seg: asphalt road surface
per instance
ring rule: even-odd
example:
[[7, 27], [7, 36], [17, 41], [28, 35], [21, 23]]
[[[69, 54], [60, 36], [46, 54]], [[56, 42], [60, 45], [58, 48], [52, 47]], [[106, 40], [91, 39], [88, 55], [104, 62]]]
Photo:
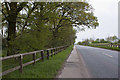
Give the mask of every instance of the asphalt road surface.
[[77, 45], [75, 45], [77, 51], [79, 55], [81, 55], [84, 61], [89, 72], [93, 79], [94, 78], [118, 78], [118, 51], [109, 50], [105, 49], [92, 47]]

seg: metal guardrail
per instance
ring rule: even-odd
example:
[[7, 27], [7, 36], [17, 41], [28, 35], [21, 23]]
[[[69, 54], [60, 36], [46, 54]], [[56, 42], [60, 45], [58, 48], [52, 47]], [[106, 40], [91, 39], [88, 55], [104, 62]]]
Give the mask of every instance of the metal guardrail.
[[120, 48], [120, 45], [110, 44], [100, 44], [102, 45], [96, 44], [97, 45], [93, 44], [92, 45], [98, 46], [102, 46], [113, 47]]
[[106, 44], [102, 43], [104, 44], [84, 44], [82, 45], [87, 45], [100, 46], [104, 46], [109, 47], [120, 48], [120, 44]]
[[[23, 70], [23, 66], [24, 67], [30, 64], [34, 64], [38, 61], [40, 60], [44, 61], [44, 59], [45, 57], [49, 60], [50, 55], [52, 58], [52, 56], [57, 54], [59, 52], [67, 48], [69, 46], [62, 46], [60, 47], [52, 48], [44, 50], [40, 50], [26, 53], [13, 55], [4, 57], [0, 57], [0, 61], [2, 61], [14, 58], [19, 58], [19, 66], [17, 66], [13, 68], [7, 70], [1, 73], [0, 72], [0, 76], [3, 76], [8, 74], [9, 73], [19, 69], [19, 70], [22, 74]], [[27, 55], [32, 55], [33, 56], [33, 60], [29, 62], [23, 64], [23, 60], [24, 56], [26, 56]], [[41, 55], [37, 60], [36, 58], [36, 54], [41, 54]], [[46, 56], [45, 55], [45, 53], [43, 52], [47, 51]]]

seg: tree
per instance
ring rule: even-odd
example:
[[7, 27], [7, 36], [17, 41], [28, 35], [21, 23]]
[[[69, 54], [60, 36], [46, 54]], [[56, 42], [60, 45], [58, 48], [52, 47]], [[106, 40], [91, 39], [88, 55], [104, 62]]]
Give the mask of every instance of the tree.
[[51, 40], [56, 40], [57, 38], [57, 34], [59, 30], [59, 28], [63, 27], [64, 26], [73, 26], [79, 28], [81, 28], [78, 26], [82, 25], [83, 26], [87, 26], [89, 28], [97, 28], [95, 27], [99, 25], [97, 19], [97, 17], [95, 17], [92, 11], [92, 7], [87, 3], [86, 2], [82, 2], [76, 3], [78, 2], [71, 3], [73, 2], [69, 3], [65, 2], [66, 3], [60, 3], [58, 10], [60, 12], [57, 12], [61, 15], [59, 15], [60, 17], [52, 20], [55, 20], [53, 21], [54, 25], [53, 32], [53, 39]]
[[100, 41], [100, 39], [98, 38], [92, 43], [99, 43]]
[[100, 43], [105, 43], [105, 40], [104, 39], [100, 39]]
[[79, 45], [83, 45], [83, 42], [80, 41], [76, 44]]
[[24, 29], [27, 25], [27, 22], [30, 15], [33, 11], [35, 9], [36, 5], [35, 6], [33, 2], [33, 7], [31, 9], [27, 6], [29, 6], [27, 2], [3, 2], [2, 5], [2, 9], [3, 7], [2, 12], [4, 16], [3, 21], [2, 22], [6, 21], [8, 25], [7, 27], [8, 33], [7, 40], [7, 44], [8, 48], [7, 49], [7, 55], [15, 54], [15, 48], [14, 44], [13, 44], [16, 37], [16, 30], [18, 22], [17, 19], [18, 19], [18, 15], [20, 15], [20, 11], [24, 9], [26, 7], [28, 7], [27, 18], [26, 17], [25, 22], [23, 26], [22, 27], [22, 33]]
[[114, 42], [118, 39], [117, 36], [114, 35], [112, 38], [113, 43]]
[[120, 43], [120, 39], [119, 38], [118, 43]]
[[108, 42], [114, 42], [118, 40], [117, 36], [113, 35], [115, 36], [111, 36], [106, 38]]
[[14, 54], [15, 53], [14, 49], [14, 45], [11, 44], [12, 40], [13, 42], [16, 36], [16, 21], [18, 13], [24, 8], [24, 5], [25, 7], [27, 3], [26, 2], [22, 3], [19, 3], [19, 4], [16, 2], [9, 2], [11, 3], [7, 2], [3, 2], [2, 5], [3, 9], [2, 10], [3, 16], [4, 14], [4, 18], [8, 23], [8, 33], [7, 42], [8, 48], [7, 55]]
[[[98, 22], [97, 17], [95, 17], [92, 11], [94, 9], [86, 2], [81, 2], [77, 3], [76, 1], [75, 3], [69, 2], [71, 3], [63, 2], [54, 3], [50, 2], [3, 2], [2, 4], [3, 10], [2, 8], [2, 12], [4, 15], [2, 23], [4, 24], [8, 24], [6, 31], [7, 33], [8, 31], [7, 40], [7, 46], [8, 52], [7, 50], [7, 55], [9, 55], [16, 54], [14, 53], [18, 50], [20, 50], [19, 52], [31, 51], [36, 50], [43, 49], [47, 47], [53, 47], [65, 45], [69, 45], [74, 43], [75, 41], [75, 35], [76, 31], [72, 28], [74, 27], [81, 28], [80, 25], [83, 27], [83, 26], [87, 26], [89, 28], [95, 28], [99, 25]], [[4, 25], [2, 26], [5, 27]]]

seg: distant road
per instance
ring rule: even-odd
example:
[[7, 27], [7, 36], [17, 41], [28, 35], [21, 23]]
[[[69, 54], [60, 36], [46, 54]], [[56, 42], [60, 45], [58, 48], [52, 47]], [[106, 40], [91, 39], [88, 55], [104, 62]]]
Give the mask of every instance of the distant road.
[[114, 51], [105, 49], [92, 47], [77, 45], [75, 45], [77, 51], [79, 55], [81, 55], [88, 69], [88, 70], [90, 73], [93, 79], [94, 78], [118, 78], [118, 51]]

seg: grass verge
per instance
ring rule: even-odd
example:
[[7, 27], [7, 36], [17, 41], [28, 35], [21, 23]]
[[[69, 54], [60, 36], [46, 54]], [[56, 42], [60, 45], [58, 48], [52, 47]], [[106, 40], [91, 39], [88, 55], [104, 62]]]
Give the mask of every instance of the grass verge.
[[55, 56], [49, 58], [51, 59], [47, 60], [44, 60], [44, 62], [40, 61], [39, 61], [34, 65], [29, 65], [23, 68], [23, 73], [22, 74], [18, 71], [20, 70], [13, 71], [15, 72], [10, 73], [7, 75], [3, 76], [3, 80], [5, 78], [55, 78], [55, 76], [56, 76], [58, 72], [61, 68], [64, 63], [65, 59], [68, 57], [72, 50], [73, 46], [68, 47], [66, 50], [64, 50], [62, 51], [55, 55]]
[[101, 46], [90, 45], [86, 45], [88, 46], [101, 48], [113, 50], [120, 51], [120, 48], [114, 47]]

